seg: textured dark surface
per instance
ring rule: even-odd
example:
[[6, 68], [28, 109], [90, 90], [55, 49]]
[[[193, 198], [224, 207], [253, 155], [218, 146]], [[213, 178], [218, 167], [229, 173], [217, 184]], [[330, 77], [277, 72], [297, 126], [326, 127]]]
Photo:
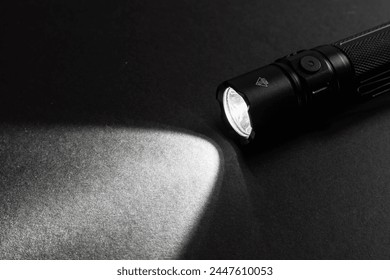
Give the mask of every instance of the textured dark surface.
[[370, 78], [382, 72], [390, 66], [390, 25], [389, 23], [381, 25], [374, 29], [370, 29], [364, 32], [335, 43], [336, 46], [343, 50], [351, 61], [353, 65], [357, 79], [360, 82]]
[[[240, 258], [291, 259], [390, 258], [390, 252], [390, 108], [390, 98], [381, 99], [352, 111], [320, 129], [298, 131], [292, 135], [263, 135], [270, 140], [251, 152], [242, 152], [226, 136], [220, 118], [214, 90], [220, 82], [270, 62], [293, 51], [336, 41], [389, 20], [390, 3], [386, 0], [304, 1], [269, 0], [265, 1], [34, 1], [0, 4], [1, 37], [0, 44], [0, 117], [1, 123], [0, 164], [0, 254], [2, 258]], [[213, 185], [215, 166], [209, 162], [210, 154], [219, 156], [218, 181]]]

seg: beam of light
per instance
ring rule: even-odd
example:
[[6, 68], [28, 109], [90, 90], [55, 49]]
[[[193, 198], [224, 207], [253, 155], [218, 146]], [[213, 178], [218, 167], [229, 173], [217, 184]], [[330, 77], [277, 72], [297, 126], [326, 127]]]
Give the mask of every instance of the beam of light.
[[[35, 258], [84, 259], [126, 259], [175, 258], [198, 222], [215, 187], [220, 167], [220, 155], [216, 146], [204, 138], [180, 132], [132, 128], [88, 127], [36, 127], [20, 128], [16, 127], [2, 129], [0, 136], [0, 156], [4, 159], [0, 183], [0, 239], [0, 258], [23, 259]], [[7, 150], [3, 149], [11, 138], [3, 131], [12, 131], [12, 146]]]

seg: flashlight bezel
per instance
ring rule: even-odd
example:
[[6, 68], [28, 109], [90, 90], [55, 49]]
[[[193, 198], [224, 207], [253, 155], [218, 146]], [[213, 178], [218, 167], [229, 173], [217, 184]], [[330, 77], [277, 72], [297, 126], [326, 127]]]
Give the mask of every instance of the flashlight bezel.
[[[232, 128], [241, 136], [245, 138], [249, 138], [250, 134], [252, 131], [252, 122], [248, 113], [249, 107], [248, 103], [243, 99], [241, 95], [236, 92], [231, 86], [225, 89], [223, 96], [223, 104], [227, 118]], [[247, 122], [245, 125], [236, 117], [239, 117], [234, 113], [238, 109], [243, 111], [239, 113], [241, 116], [246, 118]], [[242, 108], [238, 108], [232, 104], [236, 103], [232, 101], [234, 96], [237, 96], [241, 105], [236, 104]]]
[[[217, 99], [221, 109], [221, 114], [225, 124], [228, 128], [229, 134], [231, 134], [232, 138], [233, 138], [241, 143], [240, 144], [246, 145], [247, 144], [251, 142], [252, 142], [255, 137], [255, 129], [253, 126], [251, 112], [250, 108], [251, 108], [248, 98], [244, 94], [237, 90], [232, 85], [227, 82], [224, 82], [218, 87], [217, 92]], [[224, 95], [225, 91], [229, 88], [230, 88], [234, 90], [237, 94], [241, 96], [247, 105], [248, 107], [248, 113], [252, 129], [251, 128], [251, 132], [248, 137], [243, 136], [238, 133], [232, 126], [227, 116], [227, 114], [225, 110], [224, 101]]]

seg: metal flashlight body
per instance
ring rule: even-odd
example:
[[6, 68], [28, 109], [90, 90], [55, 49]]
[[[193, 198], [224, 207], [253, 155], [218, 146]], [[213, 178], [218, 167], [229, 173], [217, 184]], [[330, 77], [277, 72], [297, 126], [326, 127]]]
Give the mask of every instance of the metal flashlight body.
[[224, 82], [217, 88], [217, 99], [220, 105], [223, 118], [238, 139], [243, 143], [248, 143], [261, 136], [261, 129], [275, 119], [281, 116], [288, 118], [291, 114], [311, 108], [318, 108], [323, 107], [330, 108], [348, 100], [371, 98], [390, 91], [390, 23], [386, 23], [332, 44], [324, 45], [307, 50], [299, 51], [277, 60], [273, 63]]

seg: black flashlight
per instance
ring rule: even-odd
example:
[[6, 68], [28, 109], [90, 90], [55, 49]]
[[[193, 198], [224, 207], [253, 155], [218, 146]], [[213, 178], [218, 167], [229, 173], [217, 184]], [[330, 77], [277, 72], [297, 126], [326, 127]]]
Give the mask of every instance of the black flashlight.
[[353, 100], [370, 99], [390, 91], [390, 23], [386, 23], [332, 44], [319, 46], [309, 50], [302, 50], [279, 59], [273, 63], [224, 82], [217, 88], [217, 99], [220, 104], [223, 118], [235, 136], [243, 143], [248, 143], [261, 134], [261, 129], [276, 118], [284, 117], [288, 118], [293, 114], [304, 110], [323, 107], [332, 108], [345, 101], [349, 102]]

